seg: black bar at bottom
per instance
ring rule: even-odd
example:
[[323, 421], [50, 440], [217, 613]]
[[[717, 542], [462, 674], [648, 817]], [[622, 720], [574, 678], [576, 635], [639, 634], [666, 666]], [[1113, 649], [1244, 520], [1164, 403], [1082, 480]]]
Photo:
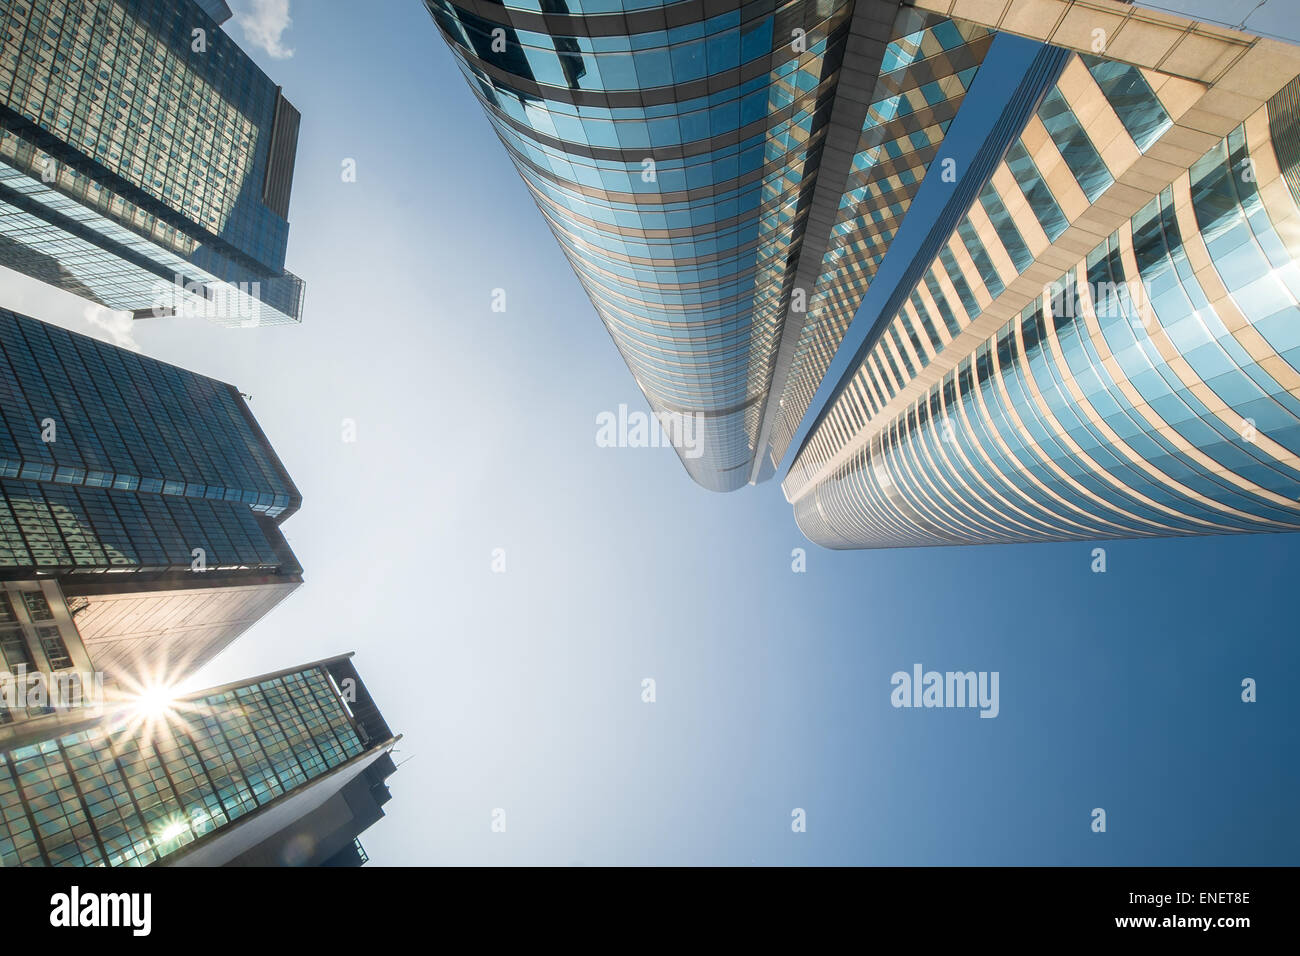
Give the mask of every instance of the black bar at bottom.
[[1293, 922], [1295, 870], [1286, 868], [730, 868], [726, 869], [574, 868], [543, 873], [535, 869], [406, 869], [369, 866], [357, 869], [279, 870], [144, 869], [94, 870], [60, 869], [0, 870], [7, 913], [6, 937], [15, 942], [29, 936], [89, 942], [93, 937], [186, 944], [222, 925], [236, 936], [252, 932], [260, 945], [283, 940], [297, 946], [317, 940], [334, 947], [351, 935], [374, 938], [377, 922], [396, 938], [430, 929], [432, 919], [450, 934], [455, 926], [474, 927], [492, 937], [520, 931], [534, 918], [551, 927], [567, 922], [576, 938], [589, 936], [597, 925], [678, 938], [694, 924], [731, 934], [731, 943], [754, 934], [760, 941], [787, 932], [806, 943], [845, 931], [864, 939], [913, 938], [929, 943], [948, 938], [980, 942], [1131, 937], [1137, 942], [1205, 940], [1230, 945], [1260, 931], [1272, 938]]

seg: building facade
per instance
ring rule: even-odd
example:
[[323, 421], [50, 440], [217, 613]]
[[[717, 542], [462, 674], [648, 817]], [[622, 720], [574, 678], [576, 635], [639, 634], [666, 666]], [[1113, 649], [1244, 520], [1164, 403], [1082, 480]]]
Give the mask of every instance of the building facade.
[[129, 700], [113, 706], [91, 727], [0, 751], [0, 863], [5, 866], [356, 865], [364, 859], [356, 836], [380, 815], [389, 795], [384, 780], [394, 769], [389, 752], [397, 740], [362, 685], [348, 655], [207, 690], [144, 710]]
[[[832, 548], [1289, 529], [1295, 514], [1290, 319], [1294, 191], [1293, 79], [1300, 70], [1294, 46], [1112, 0], [859, 0], [841, 3], [664, 3], [429, 0], [425, 3], [655, 414], [694, 416], [699, 431], [683, 464], [699, 484], [720, 492], [761, 480], [792, 455], [784, 489], [809, 537]], [[800, 446], [792, 443], [972, 84], [999, 33], [1038, 41], [1042, 49], [972, 164], [957, 177], [946, 207], [879, 316], [866, 316], [868, 337]], [[975, 406], [962, 403], [986, 383], [1032, 371], [1045, 354], [1051, 378], [1020, 383]], [[1254, 245], [1226, 247], [1218, 232], [1239, 219]], [[949, 458], [924, 444], [937, 421]], [[1168, 268], [1148, 259], [1158, 232]], [[1166, 288], [1176, 275], [1185, 302], [1175, 307]], [[1251, 179], [1232, 178], [1230, 163], [1247, 163]], [[1110, 315], [1138, 337], [1115, 338]]]
[[672, 3], [589, 2], [497, 3], [480, 0], [426, 0], [427, 7], [654, 413], [688, 438], [674, 443], [690, 476], [709, 490], [729, 491], [766, 476], [765, 451], [775, 439], [783, 447], [824, 367], [938, 148], [991, 41], [990, 31], [886, 0], [765, 0], [742, 4], [695, 0]]
[[87, 726], [101, 715], [106, 693], [101, 672], [97, 672], [55, 580], [0, 581], [0, 749]]
[[129, 311], [137, 317], [173, 314], [200, 316], [231, 326], [300, 322], [304, 284], [284, 269], [289, 226], [287, 220], [300, 116], [275, 85], [219, 27], [230, 12], [224, 3], [187, 0], [0, 0], [0, 264], [114, 309]]
[[113, 678], [141, 681], [163, 668], [173, 682], [212, 657], [301, 584], [302, 570], [278, 527], [301, 505], [301, 496], [237, 389], [232, 386], [0, 308], [0, 581], [52, 581], [51, 599], [66, 605], [97, 668]]
[[[1276, 531], [1300, 529], [1300, 210], [1300, 51], [1292, 46], [1095, 0], [1054, 6], [1059, 17], [1013, 23], [1032, 38], [1075, 48], [989, 174], [960, 191], [881, 313], [798, 452], [783, 486], [801, 528], [813, 541], [836, 549]], [[1103, 55], [1087, 52], [1085, 28], [1110, 28]], [[1018, 8], [993, 4], [1003, 30]], [[977, 4], [933, 5], [995, 17]], [[1083, 8], [1090, 17], [1072, 25], [1069, 16]]]

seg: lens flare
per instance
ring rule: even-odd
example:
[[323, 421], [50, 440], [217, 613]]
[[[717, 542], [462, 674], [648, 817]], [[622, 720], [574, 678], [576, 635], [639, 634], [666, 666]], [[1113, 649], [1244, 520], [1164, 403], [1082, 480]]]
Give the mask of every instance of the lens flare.
[[179, 732], [186, 733], [191, 729], [187, 718], [196, 716], [204, 709], [201, 701], [185, 698], [187, 679], [192, 678], [194, 668], [187, 661], [171, 662], [162, 659], [146, 674], [113, 674], [104, 694], [111, 714], [104, 726], [105, 732], [124, 743], [133, 742], [137, 746], [147, 747], [157, 739], [163, 741]]
[[174, 839], [185, 833], [189, 830], [189, 826], [184, 822], [179, 821], [170, 824], [161, 831], [158, 836], [158, 842], [164, 843]]
[[161, 717], [171, 710], [175, 702], [173, 689], [165, 686], [152, 686], [144, 689], [135, 700], [135, 710], [143, 716], [152, 717]]

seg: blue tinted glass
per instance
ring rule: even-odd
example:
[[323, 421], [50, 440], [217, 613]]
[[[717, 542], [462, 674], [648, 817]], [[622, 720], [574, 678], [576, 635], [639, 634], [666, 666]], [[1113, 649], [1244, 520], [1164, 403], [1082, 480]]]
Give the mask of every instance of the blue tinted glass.
[[990, 181], [980, 193], [979, 199], [997, 234], [1018, 272], [1023, 272], [1033, 261], [1033, 257], [1023, 240], [1012, 219], [995, 188]]
[[1007, 151], [1005, 162], [1025, 195], [1036, 217], [1050, 240], [1055, 241], [1068, 226], [1068, 222], [1047, 185], [1041, 178], [1036, 166], [1021, 142], [1017, 140]]
[[940, 260], [961, 301], [964, 308], [969, 318], [976, 318], [980, 313], [979, 306], [964, 277], [961, 272], [955, 257], [948, 246], [944, 246], [940, 253]]
[[967, 218], [958, 227], [958, 233], [991, 296], [995, 298], [1003, 292], [1005, 287], [996, 269], [993, 265], [973, 226]]
[[1088, 55], [1080, 56], [1138, 148], [1145, 152], [1173, 123], [1137, 67], [1103, 59]]
[[1073, 175], [1090, 202], [1095, 200], [1114, 180], [1090, 139], [1078, 122], [1077, 118], [1058, 89], [1054, 87], [1045, 97], [1038, 114]]

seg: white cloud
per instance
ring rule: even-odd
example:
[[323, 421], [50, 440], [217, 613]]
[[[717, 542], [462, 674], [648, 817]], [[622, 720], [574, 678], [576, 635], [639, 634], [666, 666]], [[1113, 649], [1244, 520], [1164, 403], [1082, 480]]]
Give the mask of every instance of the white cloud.
[[88, 304], [83, 311], [83, 318], [91, 328], [98, 331], [92, 334], [119, 347], [137, 351], [141, 351], [134, 338], [134, 319], [130, 313], [112, 310], [97, 304]]
[[263, 49], [274, 59], [286, 59], [293, 56], [294, 50], [283, 45], [283, 34], [292, 24], [289, 9], [289, 0], [244, 0], [235, 14], [234, 19], [240, 26], [248, 42]]
[[130, 313], [111, 309], [29, 276], [0, 267], [0, 307], [27, 316], [134, 351], [140, 351], [140, 347], [134, 337], [135, 321]]

